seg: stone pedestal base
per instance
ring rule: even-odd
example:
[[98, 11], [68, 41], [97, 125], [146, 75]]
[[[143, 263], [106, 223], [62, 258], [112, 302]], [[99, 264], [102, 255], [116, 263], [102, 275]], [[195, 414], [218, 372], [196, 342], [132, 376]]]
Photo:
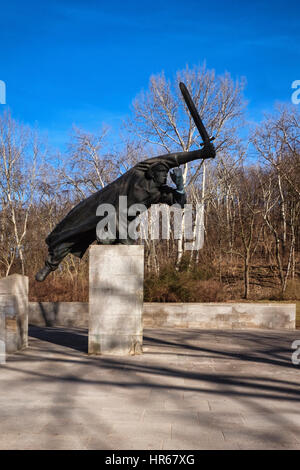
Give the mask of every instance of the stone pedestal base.
[[88, 350], [89, 354], [133, 355], [142, 353], [142, 338], [143, 334], [142, 327], [144, 260], [144, 247], [140, 245], [94, 245], [90, 247], [89, 282], [89, 339]]
[[6, 356], [5, 337], [5, 317], [4, 312], [1, 308], [1, 303], [0, 305], [0, 364], [2, 364], [6, 362]]
[[[2, 322], [0, 318], [0, 327], [1, 331], [0, 336], [0, 342], [4, 340], [6, 353], [13, 353], [24, 348], [28, 347], [28, 277], [17, 274], [15, 274], [4, 278], [0, 279], [0, 310], [2, 317]], [[5, 331], [3, 334], [3, 328], [4, 327]]]

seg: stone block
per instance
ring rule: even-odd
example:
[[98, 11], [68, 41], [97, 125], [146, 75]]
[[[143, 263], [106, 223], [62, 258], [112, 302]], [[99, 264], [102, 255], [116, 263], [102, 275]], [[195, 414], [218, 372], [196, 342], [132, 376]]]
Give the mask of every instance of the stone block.
[[120, 334], [118, 331], [111, 334], [107, 333], [97, 335], [89, 333], [89, 354], [98, 355], [104, 355], [108, 354], [113, 355], [134, 355], [142, 353], [142, 346], [143, 336], [141, 335], [127, 334], [129, 335]]
[[0, 307], [0, 364], [2, 364], [6, 362], [6, 356], [5, 337], [6, 333], [5, 332], [5, 318], [4, 309], [3, 311]]
[[0, 279], [0, 310], [5, 319], [5, 345], [6, 353], [12, 353], [25, 348], [28, 347], [28, 277], [16, 274]]
[[89, 354], [95, 354], [130, 355], [142, 353], [142, 343], [143, 327], [142, 322], [143, 300], [144, 256], [144, 247], [140, 245], [133, 245], [129, 246], [123, 245], [92, 245], [90, 249], [89, 290]]

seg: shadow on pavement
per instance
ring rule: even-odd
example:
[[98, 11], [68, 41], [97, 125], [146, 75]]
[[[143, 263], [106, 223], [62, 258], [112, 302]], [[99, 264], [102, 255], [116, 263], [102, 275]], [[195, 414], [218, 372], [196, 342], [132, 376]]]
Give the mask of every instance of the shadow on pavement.
[[38, 327], [30, 325], [28, 334], [30, 338], [31, 337], [54, 344], [65, 347], [70, 348], [83, 353], [88, 353], [88, 332], [86, 329], [57, 327]]

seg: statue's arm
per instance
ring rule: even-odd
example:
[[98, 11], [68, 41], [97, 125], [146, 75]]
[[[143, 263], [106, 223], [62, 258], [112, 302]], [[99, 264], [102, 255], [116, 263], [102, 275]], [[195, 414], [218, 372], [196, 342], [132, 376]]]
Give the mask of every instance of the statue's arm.
[[203, 148], [193, 151], [177, 152], [154, 157], [138, 163], [136, 166], [137, 169], [142, 170], [146, 170], [152, 165], [156, 163], [163, 163], [167, 165], [169, 169], [174, 168], [192, 161], [199, 159], [203, 159], [214, 158], [216, 154], [214, 145], [211, 143], [206, 143]]
[[141, 170], [144, 174], [153, 164], [162, 163], [166, 165], [170, 169], [174, 168], [192, 161], [199, 159], [203, 159], [214, 158], [216, 154], [215, 148], [213, 144], [209, 142], [210, 143], [205, 144], [203, 148], [193, 151], [177, 152], [158, 156], [150, 158], [146, 160], [140, 162], [135, 165], [134, 169], [140, 172]]
[[215, 158], [216, 154], [214, 145], [211, 143], [206, 143], [203, 148], [192, 151], [181, 152], [175, 153], [169, 155], [174, 161], [174, 167], [180, 165], [185, 164], [198, 159], [202, 159]]

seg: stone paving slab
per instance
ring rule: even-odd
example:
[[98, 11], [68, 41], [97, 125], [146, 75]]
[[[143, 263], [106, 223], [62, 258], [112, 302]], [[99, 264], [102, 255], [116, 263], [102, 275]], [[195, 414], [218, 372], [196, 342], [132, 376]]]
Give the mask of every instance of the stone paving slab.
[[300, 449], [300, 367], [292, 364], [292, 342], [300, 337], [300, 331], [239, 330], [144, 329], [144, 354], [137, 356], [87, 356], [88, 334], [86, 329], [71, 328], [29, 327], [29, 348], [8, 356], [7, 363], [0, 366], [0, 449], [120, 449], [162, 449], [166, 450], [207, 449]]

